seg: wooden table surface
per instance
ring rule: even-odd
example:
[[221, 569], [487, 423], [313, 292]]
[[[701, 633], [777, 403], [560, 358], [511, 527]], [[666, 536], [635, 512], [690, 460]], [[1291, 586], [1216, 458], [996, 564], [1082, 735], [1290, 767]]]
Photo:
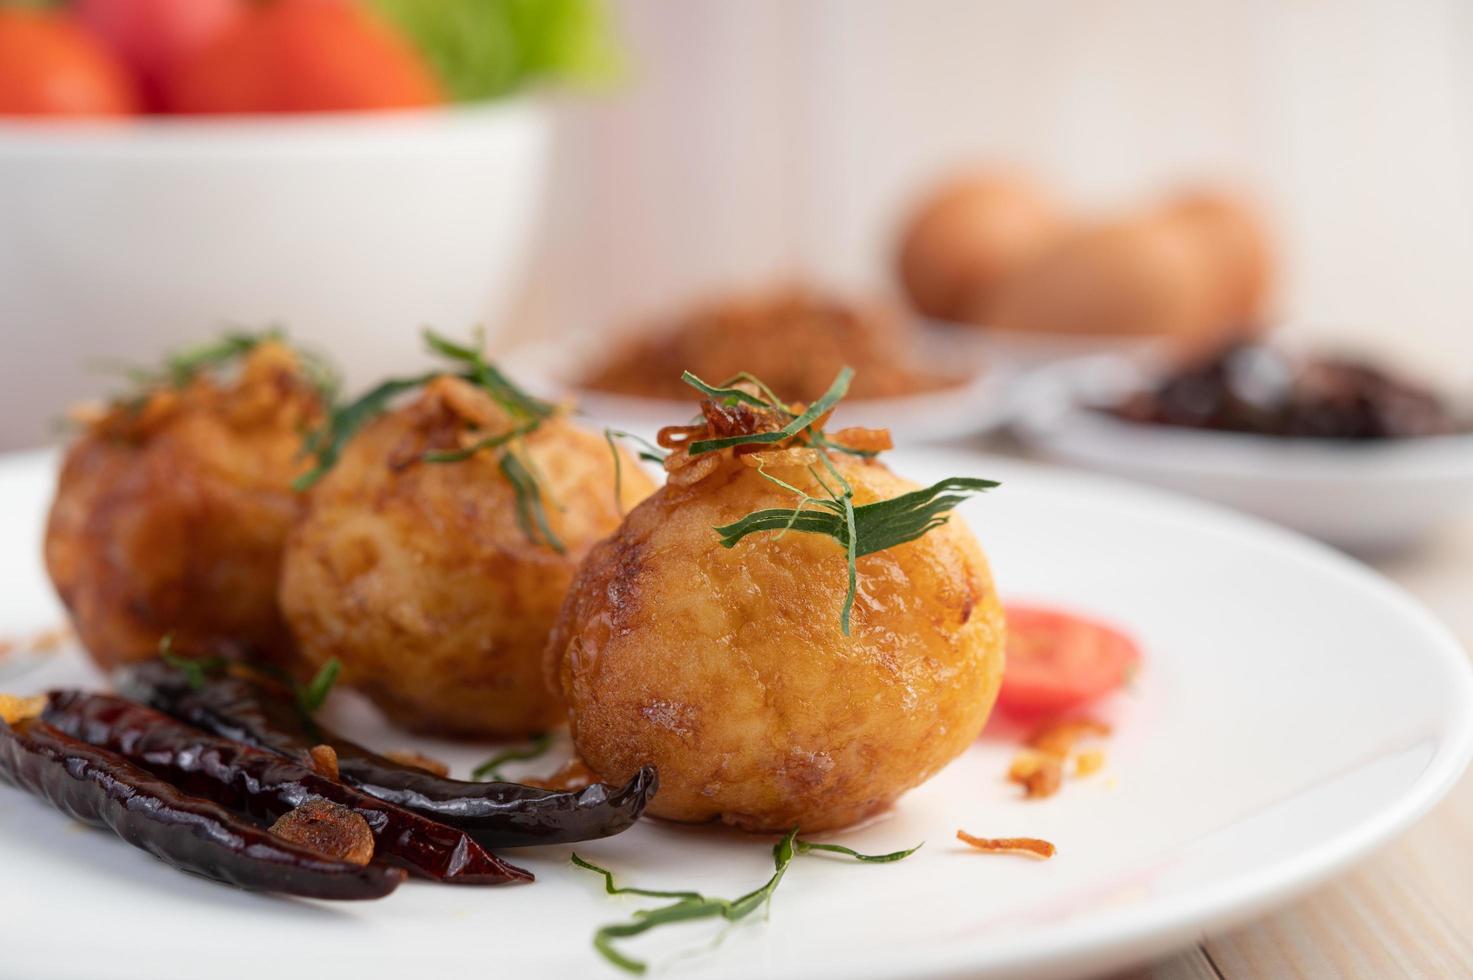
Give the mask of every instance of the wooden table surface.
[[[1126, 976], [1133, 980], [1239, 980], [1243, 978], [1432, 978], [1473, 977], [1473, 773], [1473, 768], [1427, 817], [1377, 853], [1304, 898], [1260, 920], [1225, 934], [1205, 936], [1194, 948]], [[1418, 552], [1371, 564], [1417, 596], [1450, 626], [1469, 652], [1473, 652], [1473, 519], [1444, 531]]]

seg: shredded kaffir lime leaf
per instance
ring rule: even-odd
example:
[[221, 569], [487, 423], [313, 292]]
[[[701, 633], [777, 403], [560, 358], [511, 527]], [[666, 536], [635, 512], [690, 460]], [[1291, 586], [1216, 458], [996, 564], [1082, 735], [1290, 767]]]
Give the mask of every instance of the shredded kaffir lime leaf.
[[[521, 390], [481, 354], [478, 345], [462, 345], [426, 329], [424, 339], [430, 350], [458, 365], [454, 375], [484, 391], [518, 423], [507, 432], [491, 434], [459, 449], [426, 451], [420, 461], [432, 464], [459, 463], [487, 451], [500, 451], [499, 468], [514, 490], [519, 524], [532, 542], [540, 541], [559, 554], [565, 548], [550, 527], [543, 502], [545, 491], [525, 452], [524, 439], [555, 413], [556, 407]], [[293, 482], [294, 489], [304, 492], [330, 471], [353, 436], [372, 420], [385, 412], [398, 396], [423, 386], [442, 373], [432, 372], [419, 375], [385, 380], [353, 401], [334, 408], [324, 426], [307, 436], [304, 452], [315, 460], [312, 468]]]
[[304, 443], [305, 454], [315, 458], [315, 466], [294, 481], [293, 488], [298, 491], [304, 491], [312, 486], [335, 465], [347, 443], [363, 426], [386, 410], [390, 402], [401, 393], [419, 388], [437, 375], [429, 373], [415, 377], [385, 380], [353, 401], [333, 408], [325, 425], [309, 434]]
[[325, 404], [331, 404], [337, 392], [338, 378], [333, 368], [321, 355], [293, 343], [280, 328], [258, 331], [230, 331], [211, 341], [171, 352], [159, 367], [141, 367], [137, 365], [104, 363], [101, 368], [120, 371], [134, 385], [134, 391], [115, 400], [122, 404], [141, 404], [151, 390], [163, 387], [184, 388], [200, 375], [229, 368], [264, 343], [273, 342], [289, 345], [297, 357], [302, 373]]
[[616, 438], [632, 440], [639, 444], [638, 458], [642, 461], [663, 465], [667, 454], [657, 446], [642, 437], [629, 432], [605, 427], [604, 432], [605, 440], [609, 447], [613, 460], [615, 478], [614, 483], [614, 496], [616, 505], [622, 517], [623, 511], [622, 474], [622, 458], [615, 442]]
[[765, 884], [736, 899], [711, 898], [695, 891], [663, 891], [616, 885], [612, 872], [573, 854], [573, 865], [604, 877], [606, 893], [612, 895], [624, 894], [677, 899], [673, 904], [636, 912], [631, 920], [602, 927], [596, 931], [593, 942], [595, 949], [610, 963], [631, 973], [641, 974], [647, 971], [649, 964], [623, 953], [615, 947], [615, 941], [639, 935], [663, 925], [703, 918], [721, 918], [735, 923], [768, 904], [795, 856], [817, 851], [840, 854], [866, 863], [886, 863], [900, 860], [913, 854], [921, 845], [888, 854], [866, 855], [840, 845], [814, 843], [798, 839], [796, 827], [773, 847], [774, 872]]
[[293, 684], [293, 690], [299, 706], [303, 712], [310, 716], [316, 713], [322, 706], [335, 683], [341, 670], [341, 662], [336, 658], [330, 658], [306, 685]]
[[687, 371], [682, 380], [711, 400], [728, 405], [744, 404], [789, 419], [777, 430], [691, 441], [686, 451], [691, 457], [731, 447], [790, 442], [816, 449], [829, 478], [809, 467], [826, 496], [813, 496], [757, 467], [760, 475], [799, 498], [797, 507], [761, 509], [735, 522], [715, 528], [724, 547], [731, 548], [747, 536], [765, 531], [814, 533], [831, 536], [844, 550], [848, 567], [848, 581], [840, 619], [843, 635], [850, 635], [852, 610], [857, 594], [857, 558], [914, 540], [949, 521], [949, 512], [971, 494], [999, 486], [996, 481], [964, 477], [947, 478], [931, 486], [887, 500], [855, 506], [852, 489], [829, 457], [831, 451], [871, 459], [878, 451], [850, 447], [829, 439], [817, 423], [845, 396], [854, 371], [845, 366], [823, 397], [801, 412], [794, 412], [757, 378], [743, 373], [719, 385], [709, 384]]
[[548, 732], [536, 734], [527, 746], [520, 746], [501, 750], [491, 756], [472, 770], [471, 776], [473, 780], [505, 781], [506, 777], [500, 772], [500, 767], [509, 762], [518, 761], [527, 761], [539, 758], [547, 753], [553, 744], [554, 736]]
[[222, 657], [210, 657], [204, 658], [183, 656], [174, 651], [173, 632], [164, 635], [159, 642], [157, 653], [161, 660], [184, 673], [186, 683], [193, 690], [197, 691], [204, 688], [209, 674], [224, 668], [228, 662]]

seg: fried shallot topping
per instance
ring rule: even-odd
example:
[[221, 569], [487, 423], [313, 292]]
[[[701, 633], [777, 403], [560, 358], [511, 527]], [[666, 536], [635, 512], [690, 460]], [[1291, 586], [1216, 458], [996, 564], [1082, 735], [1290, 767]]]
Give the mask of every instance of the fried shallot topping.
[[272, 834], [294, 844], [338, 860], [366, 866], [374, 855], [374, 838], [365, 818], [347, 807], [319, 798], [307, 802], [283, 815], [269, 829]]
[[319, 775], [335, 780], [339, 779], [339, 769], [337, 752], [333, 746], [325, 744], [320, 744], [312, 747], [309, 751], [312, 767]]
[[1087, 777], [1100, 771], [1104, 766], [1106, 758], [1104, 751], [1097, 749], [1091, 749], [1080, 753], [1075, 760], [1075, 777]]
[[1037, 730], [1027, 739], [1027, 748], [1016, 756], [1008, 772], [1008, 780], [1023, 786], [1026, 798], [1037, 799], [1053, 796], [1061, 787], [1067, 763], [1074, 757], [1073, 776], [1078, 777], [1090, 776], [1104, 767], [1103, 751], [1092, 749], [1075, 754], [1078, 743], [1085, 739], [1106, 737], [1112, 732], [1109, 725], [1086, 717], [1053, 721]]
[[43, 695], [25, 697], [0, 693], [0, 719], [10, 726], [40, 716], [47, 706], [48, 698]]
[[1057, 853], [1056, 847], [1050, 842], [1034, 838], [983, 838], [972, 835], [960, 829], [956, 833], [957, 839], [983, 852], [1027, 855], [1047, 860]]
[[560, 791], [572, 791], [579, 790], [599, 781], [599, 777], [579, 758], [575, 756], [550, 776], [542, 779], [525, 778], [520, 781], [525, 785], [544, 789]]
[[1026, 798], [1034, 799], [1046, 798], [1055, 794], [1061, 788], [1063, 777], [1062, 759], [1044, 753], [1023, 752], [1015, 758], [1008, 772], [1008, 779], [1024, 788]]
[[450, 772], [449, 765], [435, 758], [413, 750], [401, 749], [383, 753], [385, 757], [399, 764], [420, 769], [440, 777], [448, 777]]
[[1111, 735], [1111, 728], [1106, 724], [1089, 718], [1077, 718], [1052, 722], [1034, 732], [1029, 738], [1027, 744], [1031, 747], [1048, 754], [1063, 758], [1068, 757], [1074, 750], [1077, 743], [1086, 738], [1101, 738]]

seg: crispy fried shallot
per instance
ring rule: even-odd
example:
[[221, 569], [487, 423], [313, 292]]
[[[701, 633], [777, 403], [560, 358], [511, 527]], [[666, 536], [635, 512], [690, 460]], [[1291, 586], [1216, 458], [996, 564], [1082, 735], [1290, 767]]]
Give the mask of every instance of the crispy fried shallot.
[[435, 758], [413, 750], [401, 749], [383, 753], [384, 757], [399, 764], [420, 769], [440, 777], [448, 777], [450, 772], [449, 765]]
[[1026, 855], [1044, 859], [1052, 858], [1057, 852], [1056, 846], [1049, 842], [1034, 838], [983, 838], [972, 835], [960, 829], [956, 833], [957, 839], [983, 852]]
[[1063, 777], [1063, 759], [1044, 753], [1024, 751], [1015, 758], [1008, 772], [1008, 779], [1024, 788], [1026, 798], [1034, 799], [1046, 798], [1055, 794], [1061, 788]]
[[881, 429], [850, 427], [826, 434], [829, 441], [858, 452], [875, 453], [891, 450], [894, 445], [889, 429]]
[[320, 798], [310, 800], [281, 816], [269, 829], [273, 835], [304, 848], [347, 863], [366, 865], [372, 860], [374, 852], [374, 837], [364, 817], [345, 806]]
[[1056, 757], [1067, 758], [1074, 750], [1077, 743], [1086, 738], [1099, 738], [1109, 736], [1112, 729], [1106, 724], [1090, 718], [1076, 718], [1051, 722], [1033, 733], [1027, 741], [1028, 746]]
[[527, 778], [522, 780], [522, 784], [545, 789], [564, 791], [569, 791], [581, 789], [598, 781], [598, 776], [576, 755], [551, 775], [543, 779]]
[[1112, 732], [1108, 725], [1093, 719], [1076, 718], [1053, 721], [1035, 731], [1026, 741], [1027, 747], [1014, 758], [1008, 773], [1008, 780], [1023, 786], [1026, 798], [1037, 799], [1053, 796], [1061, 787], [1067, 764], [1074, 755], [1073, 776], [1084, 777], [1099, 771], [1104, 766], [1104, 753], [1096, 748], [1076, 753], [1076, 747], [1081, 740], [1108, 736]]
[[1104, 751], [1097, 749], [1091, 749], [1080, 753], [1075, 760], [1074, 777], [1087, 777], [1100, 771], [1104, 766], [1106, 758]]
[[48, 704], [48, 699], [43, 695], [27, 697], [5, 694], [0, 694], [0, 719], [9, 725], [15, 725], [23, 721], [40, 716]]
[[312, 769], [320, 775], [335, 780], [339, 778], [338, 758], [336, 751], [331, 745], [321, 744], [312, 747], [309, 751], [309, 755]]

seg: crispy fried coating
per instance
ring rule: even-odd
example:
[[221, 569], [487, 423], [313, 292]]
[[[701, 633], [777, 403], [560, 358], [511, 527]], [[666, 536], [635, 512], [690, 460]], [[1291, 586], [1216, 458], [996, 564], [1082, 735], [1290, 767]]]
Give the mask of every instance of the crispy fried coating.
[[266, 341], [247, 354], [236, 379], [225, 382], [201, 375], [181, 388], [158, 388], [134, 403], [115, 405], [91, 423], [66, 454], [44, 541], [47, 569], [83, 644], [102, 668], [155, 656], [161, 637], [173, 632], [175, 647], [192, 650], [247, 651], [281, 661], [290, 647], [276, 599], [282, 545], [300, 504], [289, 483], [304, 467], [301, 433], [321, 419], [321, 399], [287, 346]]
[[[540, 656], [576, 564], [594, 543], [619, 525], [613, 458], [604, 439], [556, 415], [525, 437], [525, 455], [541, 483], [548, 522], [567, 550], [560, 555], [541, 540], [533, 542], [519, 523], [515, 491], [498, 466], [499, 452], [487, 449], [459, 462], [431, 463], [421, 459], [426, 452], [461, 449], [487, 434], [508, 431], [515, 423], [485, 392], [453, 377], [430, 382], [415, 400], [373, 421], [353, 439], [334, 468], [310, 491], [307, 511], [291, 533], [283, 567], [281, 602], [304, 660], [316, 667], [336, 656], [343, 665], [342, 681], [368, 695], [395, 723], [412, 730], [466, 737], [516, 737], [545, 730], [563, 719], [562, 702], [545, 686]], [[654, 487], [649, 476], [627, 455], [622, 456], [623, 504], [631, 507]]]
[[[796, 498], [763, 479], [756, 469], [727, 455], [713, 472], [687, 485], [673, 480], [632, 512], [618, 532], [592, 549], [569, 592], [547, 650], [549, 673], [566, 698], [577, 753], [601, 778], [624, 779], [646, 762], [657, 765], [662, 787], [649, 812], [678, 821], [719, 820], [751, 831], [824, 830], [843, 827], [873, 814], [938, 771], [976, 739], [995, 699], [1003, 668], [1003, 618], [985, 557], [959, 517], [912, 542], [861, 557], [851, 636], [841, 634], [840, 611], [848, 575], [844, 552], [831, 537], [794, 532], [756, 534], [724, 549], [713, 529], [766, 507], [791, 507]], [[857, 505], [891, 497], [916, 488], [881, 465], [840, 457], [834, 463], [853, 486]], [[806, 466], [776, 463], [768, 472], [815, 495], [823, 494]]]

